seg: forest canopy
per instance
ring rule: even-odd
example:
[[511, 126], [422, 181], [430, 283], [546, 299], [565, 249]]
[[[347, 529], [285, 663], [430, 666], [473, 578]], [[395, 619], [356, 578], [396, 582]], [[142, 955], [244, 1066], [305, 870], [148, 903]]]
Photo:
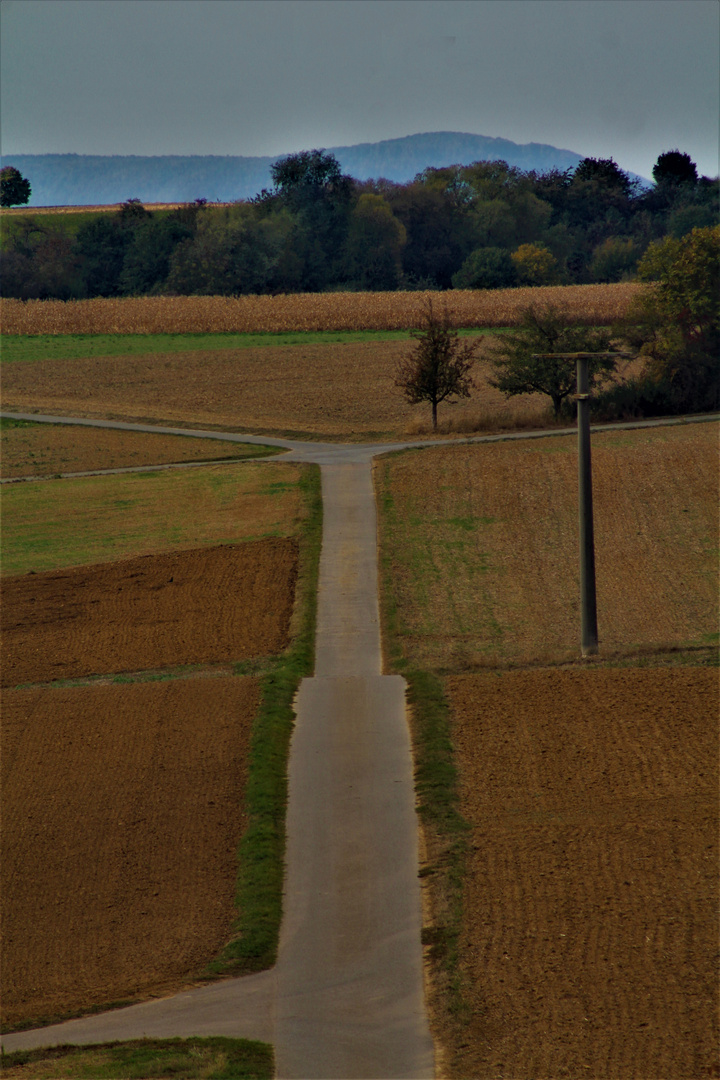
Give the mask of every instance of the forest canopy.
[[119, 210], [73, 214], [24, 214], [3, 218], [1, 295], [25, 299], [204, 294], [221, 295], [367, 290], [443, 290], [453, 288], [501, 288], [531, 284], [576, 284], [631, 280], [650, 245], [667, 237], [679, 241], [694, 230], [719, 223], [719, 180], [699, 176], [692, 160], [677, 149], [661, 154], [653, 171], [656, 186], [644, 189], [611, 159], [584, 158], [574, 170], [524, 171], [503, 161], [477, 161], [469, 165], [426, 169], [407, 184], [378, 180], [360, 182], [342, 173], [334, 155], [315, 149], [281, 159], [272, 168], [273, 187], [249, 201], [217, 206], [200, 199], [174, 210], [146, 210], [137, 199], [128, 199]]

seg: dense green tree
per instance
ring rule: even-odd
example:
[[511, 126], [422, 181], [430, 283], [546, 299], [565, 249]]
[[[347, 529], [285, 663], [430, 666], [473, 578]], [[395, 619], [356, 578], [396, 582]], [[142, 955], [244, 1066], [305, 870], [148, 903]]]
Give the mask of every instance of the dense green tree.
[[277, 271], [283, 252], [293, 228], [289, 214], [278, 213], [268, 216], [259, 214], [253, 205], [238, 204], [231, 207], [215, 208], [203, 212], [198, 223], [196, 235], [179, 243], [171, 255], [167, 286], [168, 291], [178, 294], [236, 295], [275, 291]]
[[12, 166], [5, 166], [0, 171], [0, 207], [10, 207], [14, 205], [24, 205], [28, 203], [31, 195], [31, 186], [29, 181], [23, 177], [19, 170]]
[[389, 204], [382, 196], [365, 192], [360, 197], [351, 215], [347, 243], [347, 267], [349, 278], [362, 289], [391, 291], [398, 288], [402, 271], [402, 251], [407, 239], [405, 228], [393, 214]]
[[565, 208], [565, 217], [571, 227], [582, 230], [584, 242], [580, 244], [580, 250], [584, 245], [588, 256], [591, 249], [609, 236], [617, 235], [625, 231], [633, 209], [633, 199], [638, 195], [638, 185], [611, 159], [586, 158], [579, 163], [568, 186]]
[[430, 298], [423, 305], [423, 326], [410, 335], [418, 342], [411, 355], [398, 363], [395, 376], [395, 384], [411, 403], [429, 402], [431, 406], [433, 430], [437, 429], [437, 407], [443, 401], [451, 397], [469, 397], [474, 384], [470, 373], [474, 363], [474, 354], [481, 340], [477, 338], [472, 342], [461, 341], [457, 332], [452, 326], [446, 305], [442, 315], [438, 315]]
[[[576, 366], [574, 361], [546, 355], [557, 353], [592, 352], [602, 353], [608, 350], [610, 342], [609, 334], [605, 331], [571, 325], [567, 317], [550, 304], [543, 309], [532, 305], [523, 311], [520, 331], [505, 335], [499, 340], [494, 366], [495, 372], [489, 382], [508, 397], [530, 393], [539, 393], [550, 397], [555, 418], [559, 417], [563, 402], [576, 388]], [[596, 386], [615, 369], [615, 361], [605, 355], [589, 362], [590, 386]]]
[[74, 255], [72, 243], [65, 233], [47, 221], [34, 217], [22, 217], [14, 218], [11, 228], [5, 231], [0, 259], [0, 295], [22, 299], [44, 299], [55, 298], [65, 300], [84, 296], [83, 282], [78, 272], [77, 260]]
[[115, 296], [121, 294], [121, 277], [126, 253], [133, 240], [133, 232], [122, 224], [118, 215], [104, 215], [87, 222], [80, 227], [76, 235], [75, 250], [80, 262], [80, 268], [87, 296]]
[[649, 247], [638, 267], [639, 276], [650, 284], [650, 289], [635, 301], [627, 321], [620, 329], [625, 337], [646, 359], [644, 377], [653, 383], [667, 410], [678, 411], [699, 411], [718, 408], [720, 389], [720, 225], [712, 228], [696, 229], [681, 239], [667, 237]]
[[612, 158], [606, 159], [597, 159], [590, 157], [586, 157], [577, 165], [572, 178], [572, 183], [595, 183], [603, 186], [604, 188], [622, 193], [625, 197], [629, 197], [632, 193], [634, 185], [627, 173], [622, 170]]
[[517, 272], [515, 264], [507, 250], [494, 247], [483, 247], [477, 249], [469, 255], [458, 272], [454, 274], [452, 279], [453, 287], [459, 289], [494, 289], [511, 287], [517, 283]]
[[164, 217], [154, 217], [142, 223], [133, 231], [133, 238], [125, 253], [119, 284], [122, 294], [141, 295], [159, 289], [165, 282], [168, 276], [172, 253], [180, 242], [194, 236], [193, 222], [185, 215], [172, 214]]
[[271, 210], [279, 206], [288, 210], [296, 219], [294, 242], [303, 267], [303, 290], [318, 291], [342, 278], [343, 260], [354, 190], [354, 180], [342, 174], [339, 164], [333, 155], [322, 150], [312, 150], [288, 156], [279, 160], [270, 168], [275, 190], [261, 196], [259, 203], [264, 204]]
[[406, 230], [406, 241], [402, 256], [403, 273], [407, 284], [422, 283], [426, 286], [442, 289], [451, 288], [452, 276], [474, 245], [468, 233], [466, 218], [443, 195], [441, 191], [423, 183], [414, 182], [407, 185], [399, 185], [387, 191], [385, 196], [394, 214]]
[[641, 247], [631, 238], [609, 237], [594, 249], [590, 266], [590, 274], [593, 281], [610, 283], [629, 279], [633, 276], [642, 252]]
[[652, 169], [653, 178], [657, 184], [696, 184], [698, 180], [697, 167], [688, 154], [682, 153], [675, 148], [660, 155]]

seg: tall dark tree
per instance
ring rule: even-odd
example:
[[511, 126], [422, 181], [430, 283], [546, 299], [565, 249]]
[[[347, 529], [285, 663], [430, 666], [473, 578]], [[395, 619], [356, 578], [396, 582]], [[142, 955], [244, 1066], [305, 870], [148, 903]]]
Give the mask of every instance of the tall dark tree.
[[271, 175], [275, 186], [273, 192], [264, 192], [258, 201], [267, 204], [271, 210], [277, 203], [295, 215], [297, 225], [294, 243], [303, 265], [303, 289], [316, 292], [342, 277], [343, 253], [348, 230], [354, 185], [352, 178], [342, 174], [337, 158], [323, 150], [314, 149], [282, 158], [271, 167]]
[[677, 149], [660, 154], [652, 170], [653, 178], [657, 184], [668, 184], [672, 185], [685, 184], [696, 184], [698, 180], [697, 167], [688, 154], [682, 153]]
[[628, 175], [615, 162], [612, 158], [606, 159], [597, 159], [590, 157], [586, 157], [577, 165], [572, 179], [573, 183], [580, 182], [595, 182], [608, 189], [617, 190], [627, 197], [631, 195], [633, 188], [633, 182]]
[[53, 227], [50, 215], [39, 217], [23, 215], [10, 219], [4, 232], [2, 250], [0, 254], [0, 295], [22, 299], [44, 299], [55, 298], [64, 300], [81, 297], [84, 292], [82, 281], [77, 271], [77, 262], [70, 240], [61, 228]]
[[31, 193], [31, 186], [29, 181], [23, 177], [17, 168], [10, 166], [5, 166], [0, 171], [0, 207], [10, 207], [14, 205], [24, 205], [28, 203]]
[[399, 186], [386, 193], [386, 198], [394, 214], [406, 230], [406, 243], [403, 249], [402, 264], [404, 275], [409, 283], [422, 283], [426, 286], [449, 290], [452, 284], [452, 276], [460, 267], [474, 245], [466, 219], [438, 189], [416, 182], [408, 185]]

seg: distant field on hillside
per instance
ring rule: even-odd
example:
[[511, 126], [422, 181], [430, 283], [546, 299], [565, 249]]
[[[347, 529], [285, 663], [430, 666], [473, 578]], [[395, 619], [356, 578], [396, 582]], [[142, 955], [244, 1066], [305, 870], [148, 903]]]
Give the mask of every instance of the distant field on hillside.
[[454, 325], [461, 327], [505, 326], [518, 324], [522, 309], [531, 304], [554, 304], [577, 323], [607, 324], [624, 314], [632, 298], [647, 287], [637, 283], [622, 283], [494, 290], [452, 290], [446, 293], [400, 292], [331, 293], [226, 297], [211, 296], [107, 298], [71, 301], [3, 299], [0, 309], [4, 334], [243, 332], [271, 332], [372, 329], [385, 330], [407, 329], [420, 325], [423, 302], [429, 298], [447, 308]]

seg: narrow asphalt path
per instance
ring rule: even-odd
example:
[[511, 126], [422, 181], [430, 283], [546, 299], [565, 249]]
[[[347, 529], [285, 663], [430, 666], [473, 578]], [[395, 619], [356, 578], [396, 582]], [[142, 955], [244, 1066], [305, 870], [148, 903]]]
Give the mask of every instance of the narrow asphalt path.
[[[420, 936], [421, 918], [412, 768], [402, 678], [382, 675], [378, 606], [375, 505], [370, 462], [379, 453], [427, 443], [333, 445], [105, 421], [2, 413], [20, 419], [145, 431], [277, 446], [288, 452], [280, 460], [311, 461], [321, 465], [324, 517], [319, 589], [315, 676], [302, 682], [296, 701], [296, 723], [290, 754], [286, 891], [278, 963], [270, 972], [208, 985], [167, 998], [61, 1024], [6, 1036], [2, 1044], [8, 1050], [63, 1043], [90, 1043], [128, 1038], [203, 1035], [245, 1036], [274, 1043], [279, 1080], [429, 1078], [434, 1075], [433, 1050], [424, 1010]], [[469, 442], [574, 434], [575, 429], [464, 439]], [[717, 415], [614, 425], [627, 428], [718, 419]]]

